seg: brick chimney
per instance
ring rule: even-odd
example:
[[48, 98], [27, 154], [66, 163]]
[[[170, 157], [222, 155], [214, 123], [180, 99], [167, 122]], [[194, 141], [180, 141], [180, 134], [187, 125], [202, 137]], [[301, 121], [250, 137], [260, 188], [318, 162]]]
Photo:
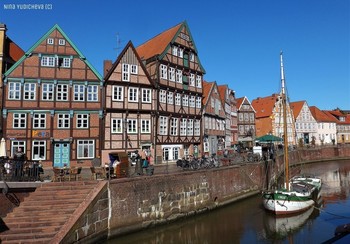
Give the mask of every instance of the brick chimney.
[[104, 60], [103, 73], [104, 78], [108, 72], [109, 72], [112, 67], [113, 63], [112, 64], [112, 60]]

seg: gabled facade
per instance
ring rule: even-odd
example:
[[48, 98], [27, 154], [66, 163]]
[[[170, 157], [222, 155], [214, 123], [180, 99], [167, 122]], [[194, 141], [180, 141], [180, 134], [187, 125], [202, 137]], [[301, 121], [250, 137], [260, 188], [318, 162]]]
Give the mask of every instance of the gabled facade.
[[311, 112], [313, 117], [314, 117], [317, 122], [317, 135], [315, 139], [315, 145], [332, 144], [334, 139], [335, 144], [336, 142], [336, 132], [337, 134], [336, 122], [337, 122], [335, 118], [326, 114], [315, 106], [311, 106], [310, 109]]
[[[3, 74], [8, 70], [24, 55], [24, 51], [15, 43], [8, 37], [6, 33], [7, 29], [5, 24], [0, 23], [0, 86], [2, 89], [3, 85]], [[2, 110], [2, 105], [3, 99], [2, 100], [3, 93], [2, 95], [3, 91], [4, 90], [0, 89], [0, 107]], [[1, 119], [0, 122], [0, 135], [2, 132], [2, 128]]]
[[156, 163], [171, 161], [175, 161], [179, 158], [187, 154], [191, 154], [198, 155], [201, 142], [201, 128], [202, 82], [205, 71], [200, 62], [197, 49], [193, 38], [186, 22], [182, 22], [149, 40], [136, 48], [137, 52], [144, 63], [149, 74], [156, 87], [157, 103], [155, 109], [155, 139], [154, 143]]
[[209, 155], [215, 154], [225, 148], [225, 140], [226, 132], [225, 128], [226, 120], [226, 114], [224, 105], [222, 103], [216, 82], [207, 82], [203, 81], [203, 144], [203, 150], [204, 154]]
[[102, 162], [109, 162], [109, 153], [122, 151], [127, 152], [138, 150], [145, 150], [150, 151], [154, 156], [154, 132], [155, 134], [154, 122], [156, 107], [156, 99], [157, 99], [155, 87], [146, 70], [132, 43], [129, 42], [114, 63], [109, 62], [105, 62], [104, 70], [108, 70], [104, 78], [105, 84], [105, 103], [104, 101], [105, 111], [104, 136], [102, 154]]
[[340, 144], [346, 144], [350, 143], [350, 114], [346, 114], [341, 111], [338, 108], [337, 110], [327, 111], [323, 111], [328, 115], [334, 117], [337, 121], [337, 126], [336, 124], [337, 130], [337, 143]]
[[256, 136], [255, 116], [256, 112], [253, 107], [248, 98], [246, 96], [237, 99], [237, 103], [238, 125], [238, 141], [240, 142], [244, 142], [251, 143], [250, 147], [251, 146], [253, 146], [253, 142]]
[[[283, 129], [284, 125], [283, 121], [282, 100], [281, 95], [277, 94], [272, 95], [267, 97], [261, 98], [260, 97], [252, 101], [252, 105], [256, 113], [256, 136], [259, 137], [268, 134], [272, 134], [282, 138], [284, 135]], [[293, 114], [290, 108], [289, 103], [287, 103], [287, 121], [288, 143], [290, 145], [296, 145], [295, 129], [294, 120]]]
[[219, 85], [218, 88], [219, 93], [221, 101], [222, 105], [223, 104], [226, 116], [225, 123], [225, 148], [228, 149], [230, 148], [237, 143], [238, 136], [237, 117], [237, 110], [236, 103], [235, 92], [232, 90], [226, 85]]
[[297, 139], [297, 144], [301, 141], [306, 145], [311, 144], [312, 138], [317, 136], [317, 123], [314, 117], [313, 117], [308, 105], [306, 101], [298, 101], [296, 102], [291, 102], [290, 105], [291, 109], [292, 109], [295, 120], [295, 124]]
[[102, 108], [101, 92], [103, 87], [101, 77], [58, 25], [55, 25], [42, 37], [4, 74], [4, 99], [2, 118], [4, 126], [4, 136], [7, 145], [7, 155], [12, 156], [17, 148], [22, 148], [29, 160], [41, 161], [44, 165], [61, 167], [65, 164], [72, 167], [79, 162], [81, 166], [90, 165], [90, 160], [99, 155], [101, 142], [100, 135], [102, 135], [101, 126], [103, 113]]

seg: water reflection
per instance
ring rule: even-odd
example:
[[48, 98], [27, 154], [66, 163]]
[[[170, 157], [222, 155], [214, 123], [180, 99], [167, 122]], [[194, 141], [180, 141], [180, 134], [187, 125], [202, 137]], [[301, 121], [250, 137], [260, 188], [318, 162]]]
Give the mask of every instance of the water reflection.
[[[335, 228], [339, 225], [350, 222], [350, 215], [349, 211], [350, 207], [350, 161], [345, 162], [335, 162], [312, 164], [305, 166], [300, 170], [304, 173], [312, 173], [322, 178], [324, 184], [322, 190], [322, 196], [323, 202], [315, 208], [313, 208], [301, 214], [284, 218], [279, 218], [266, 212], [261, 205], [261, 198], [259, 195], [204, 214], [191, 217], [169, 224], [153, 228], [140, 232], [128, 235], [111, 240], [107, 243], [116, 243], [120, 244], [127, 243], [155, 244], [162, 243], [202, 243], [206, 244], [219, 243], [320, 243], [333, 237]], [[344, 238], [336, 243], [350, 243], [349, 239]]]

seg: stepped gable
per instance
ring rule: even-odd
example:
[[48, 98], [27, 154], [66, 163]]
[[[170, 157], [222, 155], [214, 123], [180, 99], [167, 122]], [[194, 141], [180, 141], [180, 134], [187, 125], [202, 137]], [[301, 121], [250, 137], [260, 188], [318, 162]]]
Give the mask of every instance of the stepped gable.
[[5, 217], [3, 221], [9, 230], [0, 233], [0, 243], [50, 243], [53, 239], [57, 240], [64, 236], [68, 224], [73, 221], [74, 223], [80, 216], [84, 208], [80, 207], [89, 197], [100, 182], [98, 181], [88, 181], [84, 182], [60, 182], [44, 183], [28, 196], [24, 200], [21, 204]]

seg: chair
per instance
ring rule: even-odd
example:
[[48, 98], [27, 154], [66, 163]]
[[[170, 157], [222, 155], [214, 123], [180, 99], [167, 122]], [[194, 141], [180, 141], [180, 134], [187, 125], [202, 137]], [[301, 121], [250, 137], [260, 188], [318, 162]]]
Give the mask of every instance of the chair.
[[79, 168], [74, 167], [70, 169], [69, 176], [69, 180], [70, 182], [73, 177], [77, 182], [77, 180], [81, 180], [82, 179], [81, 174], [82, 167], [77, 167]]
[[54, 183], [56, 181], [64, 181], [65, 175], [63, 171], [59, 168], [55, 167], [53, 167], [53, 179]]
[[90, 167], [91, 171], [92, 175], [91, 174], [91, 179], [93, 180], [97, 180], [99, 175], [102, 178], [100, 179], [105, 179], [106, 177], [106, 172], [105, 168], [101, 167], [96, 167], [92, 166]]

